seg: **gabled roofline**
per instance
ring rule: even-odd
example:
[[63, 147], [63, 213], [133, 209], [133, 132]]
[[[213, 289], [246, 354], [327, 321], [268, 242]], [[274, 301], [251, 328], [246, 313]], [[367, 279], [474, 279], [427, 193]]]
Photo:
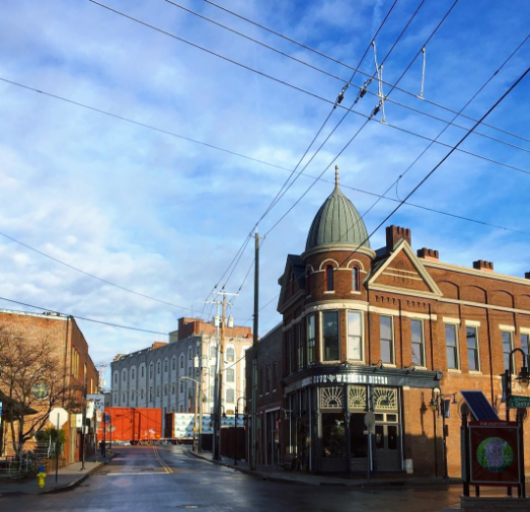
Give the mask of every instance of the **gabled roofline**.
[[413, 265], [430, 289], [429, 295], [441, 297], [443, 294], [433, 278], [425, 268], [408, 243], [405, 239], [401, 239], [394, 247], [392, 254], [385, 260], [381, 262], [381, 264], [377, 270], [365, 281], [368, 288], [376, 290], [379, 288], [384, 291], [395, 290], [401, 288], [388, 285], [377, 285], [375, 282], [377, 279], [396, 257], [401, 251], [405, 252], [410, 259]]

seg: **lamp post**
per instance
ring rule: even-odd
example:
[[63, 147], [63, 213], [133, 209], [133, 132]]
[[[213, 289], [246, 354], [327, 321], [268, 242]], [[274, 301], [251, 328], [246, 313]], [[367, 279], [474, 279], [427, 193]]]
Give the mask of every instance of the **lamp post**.
[[199, 384], [201, 384], [197, 380], [187, 376], [181, 376], [180, 379], [183, 380], [189, 380], [194, 382], [196, 390], [195, 394], [194, 407], [194, 418], [193, 439], [193, 451], [196, 451], [196, 443], [197, 421], [197, 404]]
[[[442, 394], [440, 387], [436, 386], [432, 392], [432, 397], [428, 408], [432, 411], [442, 415], [442, 424], [443, 428], [442, 432], [443, 448], [444, 474], [444, 478], [448, 478], [447, 444], [447, 430], [446, 419], [447, 417], [446, 402], [452, 395], [452, 400], [449, 404], [457, 404], [456, 397], [456, 392], [447, 396]], [[438, 390], [438, 394], [434, 395], [436, 390]]]
[[239, 401], [241, 400], [245, 400], [245, 405], [246, 403], [246, 398], [244, 397], [239, 397], [236, 402], [235, 415], [235, 428], [234, 439], [235, 437], [234, 444], [235, 446], [234, 451], [234, 465], [238, 465], [237, 458], [238, 445], [237, 444], [238, 422], [238, 413]]
[[[516, 352], [521, 352], [523, 360], [523, 365], [516, 379], [522, 384], [528, 386], [530, 382], [530, 377], [528, 369], [528, 361], [530, 361], [530, 357], [520, 348], [514, 348], [509, 354], [508, 368], [505, 372], [504, 377], [506, 409], [506, 421], [510, 421], [510, 399], [512, 395], [512, 375], [514, 374], [513, 365], [513, 355]], [[520, 496], [524, 497], [526, 496], [524, 470], [524, 450], [520, 449], [520, 473], [522, 477], [521, 483], [519, 487]], [[522, 418], [521, 414], [517, 414], [517, 417], [519, 425], [519, 440], [520, 446], [523, 446], [522, 423]], [[512, 496], [512, 488], [508, 486], [508, 495]]]
[[530, 382], [530, 376], [527, 362], [530, 358], [521, 348], [515, 348], [509, 352], [509, 364], [504, 376], [505, 380], [506, 415], [506, 420], [510, 422], [510, 409], [509, 404], [512, 393], [512, 375], [514, 374], [513, 365], [513, 355], [516, 352], [521, 352], [523, 359], [523, 365], [516, 379], [522, 384], [528, 386]]

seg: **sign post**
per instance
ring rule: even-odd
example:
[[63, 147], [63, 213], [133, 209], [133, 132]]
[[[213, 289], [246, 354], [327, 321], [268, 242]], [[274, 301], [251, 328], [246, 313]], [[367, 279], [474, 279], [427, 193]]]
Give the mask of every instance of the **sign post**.
[[371, 440], [372, 440], [371, 436], [375, 433], [375, 414], [373, 411], [369, 411], [365, 414], [364, 421], [365, 425], [367, 428], [367, 432], [368, 452], [367, 479], [370, 479], [371, 468], [372, 452], [372, 444]]
[[53, 423], [55, 419], [56, 431], [56, 468], [55, 481], [58, 482], [58, 474], [59, 452], [59, 432], [62, 427], [68, 420], [68, 414], [66, 410], [59, 407], [54, 407], [50, 412], [50, 421]]

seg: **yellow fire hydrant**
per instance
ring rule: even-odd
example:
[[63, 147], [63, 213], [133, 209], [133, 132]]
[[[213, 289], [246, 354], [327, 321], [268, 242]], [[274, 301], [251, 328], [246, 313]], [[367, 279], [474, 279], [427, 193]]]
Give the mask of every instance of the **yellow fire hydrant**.
[[45, 480], [47, 476], [46, 472], [45, 474], [44, 466], [41, 465], [39, 469], [39, 471], [36, 476], [37, 476], [38, 480], [38, 484], [39, 488], [44, 488], [45, 484]]

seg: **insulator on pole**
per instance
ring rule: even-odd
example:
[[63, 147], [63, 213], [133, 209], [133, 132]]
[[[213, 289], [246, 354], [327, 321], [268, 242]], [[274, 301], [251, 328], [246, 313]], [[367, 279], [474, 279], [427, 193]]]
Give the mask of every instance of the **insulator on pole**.
[[425, 79], [426, 59], [426, 49], [422, 47], [423, 60], [422, 69], [421, 84], [420, 91], [418, 96], [419, 98], [423, 98], [424, 85]]

